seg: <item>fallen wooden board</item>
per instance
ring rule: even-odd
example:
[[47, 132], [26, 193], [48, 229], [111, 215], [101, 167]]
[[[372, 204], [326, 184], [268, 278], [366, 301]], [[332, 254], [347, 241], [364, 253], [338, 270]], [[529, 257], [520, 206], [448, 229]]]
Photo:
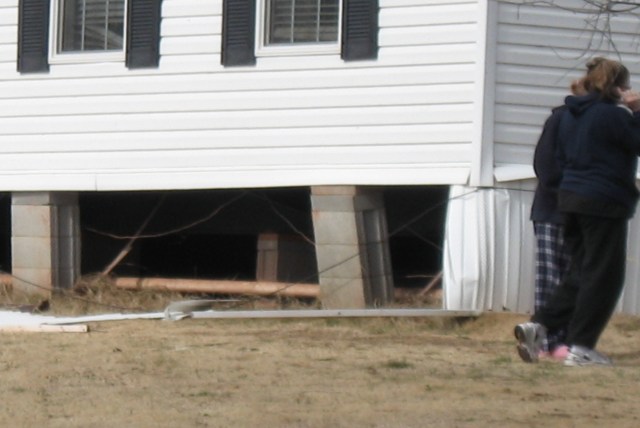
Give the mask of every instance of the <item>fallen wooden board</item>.
[[82, 333], [89, 332], [89, 327], [83, 324], [63, 325], [51, 325], [41, 324], [39, 325], [0, 325], [0, 332], [34, 332], [57, 333]]
[[152, 278], [120, 277], [115, 279], [115, 287], [130, 289], [147, 289], [210, 294], [240, 294], [270, 296], [280, 296], [304, 298], [318, 298], [320, 291], [319, 285], [314, 284], [282, 283], [278, 282], [217, 280], [176, 279], [172, 278]]

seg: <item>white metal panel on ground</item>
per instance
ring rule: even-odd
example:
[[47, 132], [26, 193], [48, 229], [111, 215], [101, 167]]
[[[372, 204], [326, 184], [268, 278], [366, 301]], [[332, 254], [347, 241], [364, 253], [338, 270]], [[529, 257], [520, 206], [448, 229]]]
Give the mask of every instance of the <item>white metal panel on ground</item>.
[[451, 0], [381, 0], [380, 5], [379, 55], [377, 60], [345, 62], [335, 55], [259, 57], [255, 66], [224, 68], [220, 62], [223, 1], [163, 0], [160, 68], [129, 70], [120, 62], [69, 64], [51, 63], [50, 72], [20, 75], [16, 71], [17, 0], [0, 2], [0, 53], [0, 189], [5, 190], [73, 190], [174, 189], [229, 187], [299, 186], [323, 184], [458, 184], [466, 182], [472, 162], [468, 155], [475, 134], [477, 69], [478, 1]]

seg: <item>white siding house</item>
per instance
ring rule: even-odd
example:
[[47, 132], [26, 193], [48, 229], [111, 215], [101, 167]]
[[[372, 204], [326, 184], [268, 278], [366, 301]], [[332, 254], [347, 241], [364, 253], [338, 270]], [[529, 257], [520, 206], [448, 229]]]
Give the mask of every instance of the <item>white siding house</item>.
[[0, 190], [106, 190], [177, 189], [334, 184], [399, 184], [466, 183], [472, 166], [477, 126], [474, 122], [478, 83], [483, 74], [478, 62], [477, 40], [482, 37], [478, 24], [480, 5], [474, 1], [381, 1], [379, 16], [379, 50], [376, 60], [344, 62], [338, 52], [315, 55], [258, 55], [255, 65], [230, 67], [221, 65], [222, 0], [163, 0], [159, 67], [128, 70], [123, 61], [78, 63], [51, 58], [48, 73], [21, 74], [16, 71], [18, 0], [1, 0], [0, 15], [2, 34], [0, 97]]
[[[561, 103], [571, 79], [581, 74], [585, 61], [594, 54], [619, 55], [635, 76], [640, 76], [636, 34], [639, 24], [633, 16], [614, 17], [614, 48], [585, 29], [585, 14], [555, 7], [488, 0], [341, 0], [339, 41], [330, 46], [279, 49], [263, 44], [264, 0], [139, 0], [152, 9], [159, 6], [158, 20], [144, 25], [160, 25], [155, 57], [138, 64], [137, 43], [147, 44], [146, 37], [127, 27], [123, 51], [108, 55], [89, 53], [67, 55], [58, 51], [60, 0], [0, 0], [0, 191], [13, 193], [208, 189], [303, 186], [452, 185], [447, 223], [444, 284], [447, 308], [529, 311], [532, 307], [533, 241], [528, 212], [534, 181], [531, 159], [540, 128], [551, 107]], [[349, 37], [348, 7], [375, 8], [373, 54], [350, 59], [343, 42]], [[25, 60], [29, 44], [19, 40], [32, 27], [44, 27], [28, 41], [47, 48], [43, 57]], [[639, 312], [637, 293], [630, 283], [623, 305], [626, 312]], [[128, 7], [125, 22], [132, 27], [130, 17], [146, 14]], [[631, 260], [629, 274], [634, 284], [640, 270]], [[43, 20], [34, 19], [27, 9], [40, 7]], [[568, 5], [584, 8], [581, 0], [561, 0]], [[253, 45], [237, 52], [235, 43]], [[630, 257], [640, 253], [640, 246], [631, 250]]]

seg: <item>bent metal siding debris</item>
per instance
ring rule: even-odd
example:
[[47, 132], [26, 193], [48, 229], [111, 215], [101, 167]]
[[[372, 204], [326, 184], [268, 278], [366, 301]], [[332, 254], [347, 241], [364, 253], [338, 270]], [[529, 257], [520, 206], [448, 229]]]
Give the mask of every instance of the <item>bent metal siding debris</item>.
[[0, 311], [0, 332], [89, 332], [89, 326], [85, 323], [94, 322], [115, 321], [143, 319], [180, 320], [185, 318], [204, 319], [235, 319], [316, 318], [351, 318], [374, 317], [473, 317], [481, 315], [479, 311], [456, 311], [437, 309], [354, 309], [332, 310], [267, 310], [257, 311], [247, 310], [239, 311], [227, 310], [223, 311], [206, 309], [215, 300], [187, 300], [170, 303], [164, 311], [160, 312], [122, 314], [121, 313], [92, 315], [73, 317], [63, 317], [47, 316], [11, 311]]

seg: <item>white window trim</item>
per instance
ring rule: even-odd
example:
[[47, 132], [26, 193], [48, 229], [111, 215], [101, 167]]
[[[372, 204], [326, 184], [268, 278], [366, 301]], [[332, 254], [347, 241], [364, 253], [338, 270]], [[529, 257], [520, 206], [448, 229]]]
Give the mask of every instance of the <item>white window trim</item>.
[[342, 4], [343, 0], [338, 0], [339, 13], [338, 20], [338, 36], [336, 42], [308, 43], [301, 43], [289, 45], [266, 45], [265, 36], [265, 26], [267, 14], [267, 0], [257, 0], [257, 6], [258, 10], [256, 22], [256, 57], [285, 56], [319, 55], [340, 54], [342, 33]]
[[125, 0], [124, 11], [123, 48], [119, 51], [112, 51], [98, 52], [94, 51], [88, 52], [76, 52], [58, 53], [59, 25], [60, 20], [58, 16], [60, 0], [51, 0], [50, 20], [49, 43], [49, 64], [68, 64], [87, 63], [110, 62], [125, 62], [125, 52], [127, 44], [127, 33], [128, 11], [127, 2], [132, 0]]

